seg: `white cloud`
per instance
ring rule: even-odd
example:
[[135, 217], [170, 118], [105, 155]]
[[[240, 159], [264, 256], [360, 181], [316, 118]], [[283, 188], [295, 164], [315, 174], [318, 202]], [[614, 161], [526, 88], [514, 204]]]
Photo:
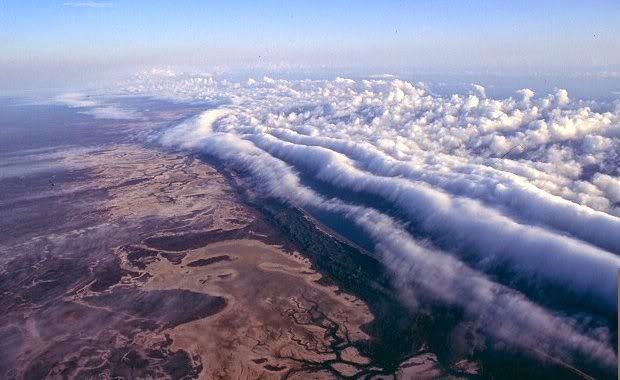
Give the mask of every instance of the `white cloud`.
[[98, 119], [129, 120], [139, 119], [142, 117], [138, 112], [122, 108], [112, 104], [107, 104], [96, 98], [79, 93], [66, 93], [56, 97], [55, 101], [73, 108], [80, 108], [80, 113], [90, 115]]
[[94, 107], [98, 105], [98, 104], [93, 97], [89, 96], [79, 93], [67, 93], [59, 95], [56, 99], [57, 101], [62, 103], [68, 106], [77, 108]]
[[[426, 295], [446, 303], [463, 307], [469, 317], [479, 322], [480, 328], [495, 336], [520, 347], [529, 348], [544, 346], [548, 354], [570, 362], [573, 355], [586, 355], [607, 368], [614, 367], [615, 355], [608, 342], [609, 336], [604, 333], [594, 337], [576, 328], [573, 321], [556, 316], [530, 301], [520, 293], [498, 284], [449, 255], [420, 245], [393, 219], [370, 208], [350, 204], [334, 199], [327, 199], [301, 184], [298, 175], [285, 161], [275, 158], [252, 143], [233, 134], [205, 132], [198, 140], [188, 141], [174, 130], [163, 135], [165, 144], [180, 145], [186, 148], [200, 149], [235, 167], [251, 173], [255, 181], [256, 190], [298, 205], [340, 212], [356, 224], [375, 241], [386, 265], [397, 274], [398, 282], [406, 301], [415, 307], [415, 291], [424, 291]], [[181, 126], [185, 131], [191, 123]], [[201, 123], [196, 122], [197, 128], [201, 128]]]
[[176, 76], [176, 73], [174, 69], [170, 67], [163, 67], [159, 68], [153, 68], [145, 73], [155, 76], [172, 77]]
[[392, 79], [397, 78], [397, 76], [392, 74], [384, 73], [386, 74], [378, 74], [370, 75], [369, 78], [376, 79]]
[[[488, 98], [483, 87], [475, 84], [472, 94], [443, 97], [431, 94], [424, 86], [388, 77], [356, 81], [350, 79], [293, 81], [271, 78], [234, 83], [211, 76], [189, 75], [164, 76], [142, 74], [126, 86], [128, 92], [189, 100], [227, 101], [226, 109], [211, 110], [164, 133], [162, 143], [204, 151], [255, 175], [258, 190], [296, 204], [336, 210], [349, 218], [373, 238], [386, 264], [395, 271], [406, 296], [410, 286], [423, 290], [440, 301], [458, 305], [482, 320], [491, 333], [524, 347], [542, 342], [564, 360], [576, 352], [591, 353], [600, 361], [610, 363], [614, 357], [607, 336], [597, 338], [528, 299], [520, 292], [532, 287], [549, 288], [613, 313], [616, 309], [616, 273], [620, 265], [620, 219], [618, 215], [618, 161], [620, 157], [620, 105], [573, 100], [565, 90], [537, 98], [530, 89], [519, 90], [518, 96], [501, 99]], [[390, 204], [399, 220], [382, 213], [369, 203], [349, 204], [337, 199], [326, 199], [300, 183], [296, 170], [348, 192], [365, 192]], [[513, 274], [502, 284], [490, 280], [506, 269]], [[408, 225], [426, 240], [422, 245], [402, 225]], [[496, 324], [507, 320], [514, 325], [508, 329]]]

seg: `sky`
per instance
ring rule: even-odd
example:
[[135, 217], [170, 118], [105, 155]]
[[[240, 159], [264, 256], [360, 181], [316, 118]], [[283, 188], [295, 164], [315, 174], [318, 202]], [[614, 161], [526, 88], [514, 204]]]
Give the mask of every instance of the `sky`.
[[410, 70], [437, 73], [492, 72], [516, 73], [527, 72], [564, 73], [583, 72], [617, 73], [620, 69], [620, 1], [518, 1], [299, 1], [149, 1], [89, 0], [27, 1], [3, 0], [0, 4], [0, 85], [4, 88], [28, 89], [90, 80], [146, 67], [169, 65], [199, 69], [252, 67], [350, 69], [362, 72]]

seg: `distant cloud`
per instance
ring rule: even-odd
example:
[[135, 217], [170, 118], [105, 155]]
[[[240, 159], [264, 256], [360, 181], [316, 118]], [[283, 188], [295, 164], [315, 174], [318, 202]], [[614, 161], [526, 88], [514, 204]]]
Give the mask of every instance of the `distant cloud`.
[[373, 79], [393, 79], [397, 78], [397, 76], [392, 74], [384, 73], [386, 74], [378, 74], [370, 75], [369, 77]]
[[66, 93], [55, 98], [55, 102], [74, 108], [81, 109], [79, 113], [90, 115], [98, 119], [127, 120], [134, 120], [142, 118], [138, 112], [121, 108], [113, 104], [107, 104], [86, 95], [78, 93]]
[[77, 1], [73, 2], [65, 2], [64, 5], [66, 6], [78, 8], [96, 8], [94, 9], [108, 8], [112, 6], [112, 3], [108, 2], [90, 1]]
[[170, 67], [164, 67], [162, 68], [153, 68], [149, 71], [146, 71], [145, 74], [149, 74], [153, 76], [172, 77], [176, 76], [176, 72]]
[[620, 79], [620, 71], [610, 71], [604, 70], [606, 71], [597, 71], [579, 72], [575, 73], [574, 76], [579, 77], [591, 78], [604, 79]]

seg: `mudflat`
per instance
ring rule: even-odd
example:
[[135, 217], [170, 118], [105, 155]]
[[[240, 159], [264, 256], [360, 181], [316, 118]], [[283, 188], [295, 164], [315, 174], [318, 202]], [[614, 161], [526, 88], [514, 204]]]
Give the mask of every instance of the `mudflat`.
[[[24, 176], [9, 176], [3, 181], [1, 262], [0, 335], [3, 341], [0, 368], [3, 378], [291, 378], [357, 376], [386, 373], [360, 351], [371, 338], [362, 328], [374, 318], [364, 302], [324, 280], [307, 259], [260, 212], [242, 200], [234, 182], [203, 160], [125, 142], [98, 147], [75, 147], [50, 151], [12, 153], [24, 165], [53, 162], [53, 169]], [[435, 364], [424, 370], [430, 375], [439, 373]]]

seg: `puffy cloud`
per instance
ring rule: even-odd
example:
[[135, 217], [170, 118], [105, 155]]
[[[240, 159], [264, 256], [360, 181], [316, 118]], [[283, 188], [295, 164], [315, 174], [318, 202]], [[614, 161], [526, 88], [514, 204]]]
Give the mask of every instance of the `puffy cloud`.
[[478, 84], [472, 84], [473, 89], [474, 89], [478, 96], [482, 98], [486, 98], [486, 89], [482, 86]]
[[[424, 86], [392, 78], [289, 81], [271, 78], [235, 83], [209, 76], [178, 75], [173, 77], [141, 76], [127, 86], [127, 92], [226, 104], [167, 131], [160, 140], [166, 144], [202, 150], [254, 175], [259, 191], [304, 206], [324, 208], [341, 213], [352, 220], [374, 240], [386, 264], [394, 270], [405, 296], [412, 285], [442, 302], [458, 305], [484, 323], [491, 333], [517, 345], [532, 347], [540, 340], [561, 358], [588, 352], [604, 363], [612, 363], [615, 355], [609, 347], [608, 337], [595, 338], [519, 293], [534, 286], [551, 287], [568, 297], [576, 295], [612, 315], [616, 310], [615, 279], [620, 263], [620, 237], [618, 163], [620, 152], [620, 109], [619, 105], [572, 100], [564, 89], [538, 99], [531, 90], [520, 90], [516, 98], [488, 99], [482, 86], [475, 86], [473, 94], [444, 97], [431, 94]], [[349, 204], [337, 199], [328, 199], [300, 184], [299, 172], [347, 192], [364, 192], [391, 204], [390, 211], [368, 203]], [[529, 339], [518, 331], [536, 332]], [[499, 321], [512, 323], [512, 327], [504, 328]], [[499, 276], [502, 284], [489, 280]], [[424, 238], [424, 245], [414, 238]]]
[[[405, 176], [414, 181], [422, 181], [449, 193], [477, 199], [525, 223], [541, 223], [620, 254], [620, 243], [608, 232], [619, 225], [614, 213], [614, 202], [605, 198], [605, 193], [583, 184], [591, 180], [593, 173], [586, 173], [590, 178], [582, 178], [585, 172], [594, 170], [606, 175], [618, 175], [617, 166], [620, 129], [618, 122], [619, 111], [593, 112], [592, 105], [571, 101], [564, 90], [535, 100], [531, 90], [520, 90], [521, 100], [510, 98], [499, 100], [457, 95], [446, 98], [432, 95], [422, 86], [399, 80], [365, 80], [357, 82], [340, 78], [333, 81], [289, 81], [266, 78], [246, 84], [234, 84], [208, 76], [186, 76], [182, 78], [140, 78], [129, 87], [130, 92], [232, 103], [241, 107], [234, 117], [226, 118], [221, 130], [245, 133], [268, 133], [289, 142], [326, 147], [351, 157], [363, 168], [371, 161], [374, 166], [368, 170], [381, 176]], [[594, 223], [589, 229], [575, 223], [577, 216], [586, 224]]]
[[[620, 267], [620, 257], [582, 242], [542, 228], [518, 223], [494, 209], [486, 207], [478, 201], [463, 197], [455, 197], [424, 184], [403, 178], [401, 172], [382, 172], [378, 175], [358, 169], [349, 157], [325, 148], [284, 142], [268, 134], [258, 134], [246, 137], [268, 153], [296, 166], [311, 169], [317, 178], [346, 190], [362, 191], [382, 198], [390, 202], [414, 224], [416, 228], [432, 239], [453, 250], [475, 256], [486, 268], [498, 263], [509, 262], [513, 270], [535, 274], [537, 278], [544, 279], [566, 287], [574, 287], [581, 293], [607, 305], [611, 311], [615, 308], [616, 280], [616, 269]], [[620, 247], [620, 240], [612, 232], [620, 230], [620, 221], [609, 215], [600, 213], [590, 217], [594, 225], [591, 234], [602, 243]], [[581, 216], [577, 213], [557, 208], [546, 207], [538, 219], [569, 216], [573, 221]], [[496, 187], [495, 192], [507, 191]], [[549, 215], [549, 211], [555, 211], [557, 215]], [[568, 230], [575, 226], [566, 224]], [[575, 274], [575, 268], [581, 269]]]
[[195, 148], [201, 146], [203, 138], [208, 137], [213, 131], [213, 125], [216, 120], [221, 117], [228, 114], [231, 111], [224, 109], [215, 109], [201, 114], [198, 118], [187, 123], [182, 124], [169, 131], [161, 137], [161, 142], [166, 145], [173, 145], [177, 144], [186, 149]]
[[620, 202], [620, 179], [617, 177], [612, 177], [608, 175], [598, 173], [594, 174], [593, 183], [604, 191], [606, 192], [607, 199], [615, 203]]

